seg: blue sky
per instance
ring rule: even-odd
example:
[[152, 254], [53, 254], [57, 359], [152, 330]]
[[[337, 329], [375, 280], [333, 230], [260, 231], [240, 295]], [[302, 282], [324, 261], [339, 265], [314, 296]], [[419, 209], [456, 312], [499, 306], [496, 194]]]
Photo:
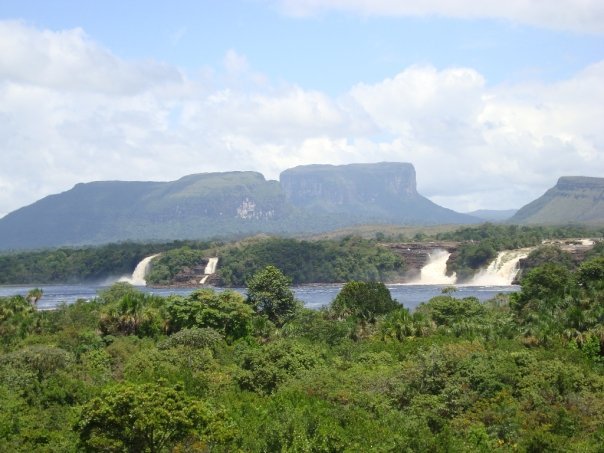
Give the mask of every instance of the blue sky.
[[[573, 174], [604, 176], [604, 135], [601, 126], [604, 115], [604, 3], [596, 0], [541, 2], [525, 0], [508, 1], [432, 0], [420, 4], [405, 0], [356, 0], [140, 1], [0, 1], [0, 146], [0, 216], [43, 196], [65, 190], [77, 182], [104, 179], [174, 179], [192, 172], [256, 169], [272, 179], [289, 166], [313, 163], [343, 163], [397, 160], [415, 163], [420, 191], [438, 203], [462, 211], [480, 208], [502, 209], [520, 207], [553, 185], [559, 176]], [[31, 168], [41, 170], [32, 181]]]
[[21, 0], [13, 2], [4, 1], [0, 10], [4, 18], [17, 18], [37, 27], [57, 30], [83, 28], [91, 38], [105, 46], [118, 56], [127, 59], [156, 59], [193, 71], [203, 67], [219, 65], [228, 50], [233, 49], [246, 56], [252, 66], [276, 80], [285, 80], [338, 95], [357, 82], [377, 82], [412, 64], [425, 63], [441, 68], [453, 66], [469, 66], [481, 72], [490, 84], [527, 79], [555, 80], [567, 77], [592, 62], [604, 59], [604, 34], [545, 29], [498, 18], [476, 19], [456, 19], [435, 15], [421, 17], [381, 16], [368, 17], [350, 12], [322, 12], [316, 16], [300, 17], [285, 14], [274, 4], [258, 1], [178, 1], [164, 2], [107, 0], [102, 2]]

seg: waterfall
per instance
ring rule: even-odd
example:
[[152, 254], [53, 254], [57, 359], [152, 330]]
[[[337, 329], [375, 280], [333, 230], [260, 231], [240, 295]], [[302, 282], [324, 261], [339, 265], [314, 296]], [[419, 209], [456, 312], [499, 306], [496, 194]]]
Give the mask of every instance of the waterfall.
[[511, 285], [519, 270], [517, 266], [520, 260], [527, 257], [531, 249], [520, 249], [516, 250], [510, 250], [499, 252], [494, 261], [487, 267], [479, 271], [473, 278], [469, 284], [480, 286], [504, 286]]
[[146, 286], [146, 282], [145, 278], [150, 268], [150, 264], [152, 259], [158, 256], [160, 254], [157, 254], [146, 257], [138, 263], [130, 277], [123, 277], [118, 280], [121, 282], [126, 282], [131, 284], [135, 286]]
[[209, 258], [208, 264], [206, 266], [204, 272], [205, 275], [210, 275], [215, 273], [218, 261], [218, 257], [211, 257], [213, 258]]
[[209, 258], [208, 262], [205, 268], [204, 273], [205, 274], [199, 282], [201, 285], [205, 284], [210, 275], [214, 274], [215, 273], [218, 261], [218, 257], [211, 257], [213, 258]]
[[435, 285], [439, 284], [448, 285], [456, 284], [456, 275], [448, 276], [446, 274], [446, 267], [448, 259], [451, 254], [445, 250], [438, 249], [431, 252], [428, 256], [428, 263], [420, 270], [420, 279], [410, 283], [415, 284]]

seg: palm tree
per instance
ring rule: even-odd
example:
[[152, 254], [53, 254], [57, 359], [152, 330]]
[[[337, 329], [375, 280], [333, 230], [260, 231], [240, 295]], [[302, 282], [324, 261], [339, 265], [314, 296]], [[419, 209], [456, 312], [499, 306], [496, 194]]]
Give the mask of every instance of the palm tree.
[[430, 319], [422, 314], [417, 312], [412, 314], [405, 307], [392, 312], [385, 316], [380, 326], [380, 332], [382, 339], [391, 338], [401, 341], [407, 338], [426, 335], [434, 329], [434, 325]]

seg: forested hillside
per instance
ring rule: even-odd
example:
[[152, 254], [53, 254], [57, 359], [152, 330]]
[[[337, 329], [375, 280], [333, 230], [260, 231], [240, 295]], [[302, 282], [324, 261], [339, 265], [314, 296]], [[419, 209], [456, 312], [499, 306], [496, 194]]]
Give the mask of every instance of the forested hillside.
[[474, 298], [458, 299], [453, 292], [435, 297], [411, 313], [393, 299], [381, 283], [348, 282], [330, 306], [320, 311], [304, 310], [294, 299], [285, 276], [275, 267], [266, 267], [250, 278], [247, 299], [235, 292], [196, 291], [189, 296], [159, 297], [140, 293], [121, 283], [100, 294], [96, 300], [41, 312], [20, 296], [0, 298], [0, 450], [15, 452], [48, 451], [253, 451], [375, 451], [446, 452], [450, 451], [599, 452], [604, 441], [604, 256], [583, 263], [575, 272], [551, 263], [534, 269], [524, 278], [522, 291], [510, 297], [500, 296], [483, 304]]
[[275, 265], [292, 278], [294, 284], [311, 283], [325, 283], [344, 282], [352, 280], [379, 281], [388, 281], [402, 276], [405, 270], [405, 264], [401, 258], [390, 250], [380, 246], [375, 240], [367, 240], [354, 237], [349, 237], [338, 241], [330, 240], [306, 241], [302, 240], [273, 238], [244, 242], [237, 245], [224, 247], [220, 254], [220, 267], [218, 272], [221, 284], [227, 286], [244, 286], [251, 275], [267, 265]]

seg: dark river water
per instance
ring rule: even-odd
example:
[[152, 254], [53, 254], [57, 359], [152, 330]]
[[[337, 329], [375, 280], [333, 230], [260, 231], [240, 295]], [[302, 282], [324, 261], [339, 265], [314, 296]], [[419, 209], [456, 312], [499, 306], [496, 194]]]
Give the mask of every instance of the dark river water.
[[[39, 286], [31, 285], [29, 286], [0, 286], [0, 296], [20, 295], [26, 295], [28, 291], [35, 287], [41, 288], [44, 292], [42, 299], [38, 302], [38, 309], [51, 309], [63, 304], [70, 304], [79, 299], [89, 300], [97, 296], [98, 292], [108, 287], [99, 285], [43, 285]], [[394, 299], [396, 299], [406, 307], [412, 309], [420, 304], [441, 293], [444, 285], [387, 285]], [[329, 285], [311, 285], [297, 286], [292, 288], [297, 298], [303, 302], [306, 307], [316, 309], [329, 304], [336, 296], [342, 286], [337, 284]], [[458, 285], [454, 296], [458, 298], [473, 296], [483, 301], [491, 298], [500, 293], [510, 293], [520, 290], [519, 286], [468, 286]], [[172, 294], [189, 295], [194, 289], [185, 289], [138, 287], [142, 291], [164, 296]], [[239, 292], [245, 294], [245, 288], [233, 288]], [[215, 288], [220, 292], [223, 288]]]

